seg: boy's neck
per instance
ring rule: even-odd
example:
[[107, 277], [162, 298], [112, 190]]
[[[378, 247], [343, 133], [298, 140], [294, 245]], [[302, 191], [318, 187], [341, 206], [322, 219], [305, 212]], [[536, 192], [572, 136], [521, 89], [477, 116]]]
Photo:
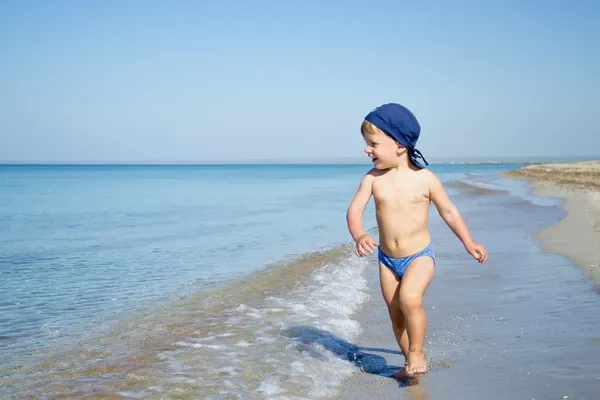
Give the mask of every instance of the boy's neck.
[[401, 157], [398, 162], [399, 163], [395, 166], [390, 168], [391, 170], [402, 171], [406, 170], [411, 169], [411, 170], [418, 169], [414, 164], [409, 157]]

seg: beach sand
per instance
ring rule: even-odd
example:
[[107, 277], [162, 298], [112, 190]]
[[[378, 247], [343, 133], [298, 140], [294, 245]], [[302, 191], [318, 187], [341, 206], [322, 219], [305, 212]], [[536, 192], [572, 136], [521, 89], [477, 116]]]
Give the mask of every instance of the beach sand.
[[[485, 215], [466, 217], [474, 237], [486, 244], [491, 257], [485, 266], [474, 265], [449, 231], [437, 236], [436, 276], [429, 289], [424, 302], [429, 321], [425, 350], [431, 371], [415, 385], [407, 385], [389, 377], [389, 372], [401, 366], [404, 360], [400, 354], [392, 332], [386, 307], [381, 298], [376, 257], [370, 256], [372, 265], [367, 271], [372, 299], [356, 317], [364, 328], [364, 334], [356, 340], [363, 359], [373, 358], [373, 364], [387, 364], [387, 368], [374, 368], [373, 373], [357, 372], [345, 380], [339, 399], [399, 399], [422, 400], [444, 399], [569, 398], [594, 398], [600, 390], [600, 375], [596, 361], [600, 355], [600, 340], [596, 315], [600, 302], [596, 290], [599, 277], [600, 211], [600, 162], [530, 166], [511, 173], [505, 177], [533, 180], [534, 195], [565, 199], [560, 216], [556, 212], [558, 206], [536, 207], [517, 201], [499, 209], [504, 222], [487, 220]], [[527, 207], [525, 213], [516, 213], [518, 207]]]
[[581, 162], [531, 165], [517, 170], [506, 173], [506, 176], [511, 177], [530, 179], [536, 181], [542, 181], [551, 183], [566, 188], [572, 189], [576, 188], [596, 191], [600, 190], [600, 161], [585, 161]]
[[533, 165], [507, 173], [507, 177], [532, 180], [533, 194], [541, 196], [556, 197], [564, 200], [563, 208], [567, 211], [567, 216], [558, 223], [540, 231], [537, 236], [546, 251], [563, 255], [587, 272], [597, 283], [600, 289], [600, 161], [585, 161], [585, 162]]

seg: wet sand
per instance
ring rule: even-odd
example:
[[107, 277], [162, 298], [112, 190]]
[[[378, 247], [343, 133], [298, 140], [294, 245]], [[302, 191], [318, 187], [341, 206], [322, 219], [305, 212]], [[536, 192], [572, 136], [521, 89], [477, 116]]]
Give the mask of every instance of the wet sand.
[[566, 257], [585, 271], [595, 280], [600, 288], [600, 161], [585, 161], [587, 162], [533, 165], [505, 174], [509, 177], [532, 180], [533, 194], [558, 198], [565, 200], [562, 206], [567, 212], [567, 216], [558, 223], [539, 232], [537, 236], [540, 240], [542, 246], [546, 251], [560, 254]]
[[[565, 398], [595, 398], [600, 390], [600, 372], [597, 367], [600, 351], [597, 315], [600, 299], [596, 290], [598, 255], [598, 230], [599, 214], [595, 172], [581, 171], [579, 164], [570, 178], [562, 165], [555, 176], [565, 188], [537, 181], [534, 194], [567, 199], [563, 206], [536, 206], [508, 196], [489, 196], [483, 201], [490, 204], [488, 213], [465, 216], [475, 238], [487, 245], [490, 258], [484, 267], [472, 262], [450, 231], [440, 228], [439, 218], [432, 212], [432, 229], [437, 252], [436, 275], [423, 302], [429, 321], [426, 350], [430, 371], [418, 384], [409, 386], [390, 377], [390, 373], [403, 364], [392, 332], [387, 311], [380, 294], [376, 257], [371, 257], [371, 265], [367, 270], [371, 300], [356, 318], [365, 329], [355, 344], [364, 348], [362, 357], [387, 366], [353, 374], [345, 381], [339, 399], [366, 399], [364, 398], [422, 400], [447, 399]], [[531, 180], [531, 169], [551, 177], [547, 166], [531, 166], [524, 177]]]
[[572, 190], [541, 182], [537, 182], [533, 184], [534, 189], [533, 194], [559, 198], [566, 200], [562, 207], [568, 212], [566, 217], [556, 224], [539, 232], [537, 236], [540, 240], [542, 246], [546, 251], [560, 254], [566, 257], [589, 274], [596, 282], [600, 289], [600, 191], [586, 190]]

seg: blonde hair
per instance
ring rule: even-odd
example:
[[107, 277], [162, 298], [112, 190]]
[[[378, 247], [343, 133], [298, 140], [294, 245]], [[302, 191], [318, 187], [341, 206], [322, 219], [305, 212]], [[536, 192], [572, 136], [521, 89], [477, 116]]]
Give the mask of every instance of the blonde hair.
[[405, 146], [397, 142], [395, 139], [388, 135], [373, 124], [366, 120], [364, 120], [361, 125], [361, 133], [363, 136], [368, 135], [375, 135], [382, 134], [387, 136], [392, 139], [395, 143], [399, 144], [401, 147], [405, 148]]
[[361, 125], [361, 134], [364, 136], [368, 134], [369, 135], [374, 135], [380, 132], [382, 133], [377, 127], [368, 121], [364, 120]]

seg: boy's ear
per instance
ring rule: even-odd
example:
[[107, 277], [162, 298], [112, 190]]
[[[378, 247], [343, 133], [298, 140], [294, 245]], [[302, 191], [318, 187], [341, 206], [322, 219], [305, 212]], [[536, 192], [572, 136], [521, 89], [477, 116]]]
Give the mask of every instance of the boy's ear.
[[402, 145], [400, 143], [396, 142], [397, 147], [397, 151], [398, 155], [402, 154], [405, 150], [406, 148]]

